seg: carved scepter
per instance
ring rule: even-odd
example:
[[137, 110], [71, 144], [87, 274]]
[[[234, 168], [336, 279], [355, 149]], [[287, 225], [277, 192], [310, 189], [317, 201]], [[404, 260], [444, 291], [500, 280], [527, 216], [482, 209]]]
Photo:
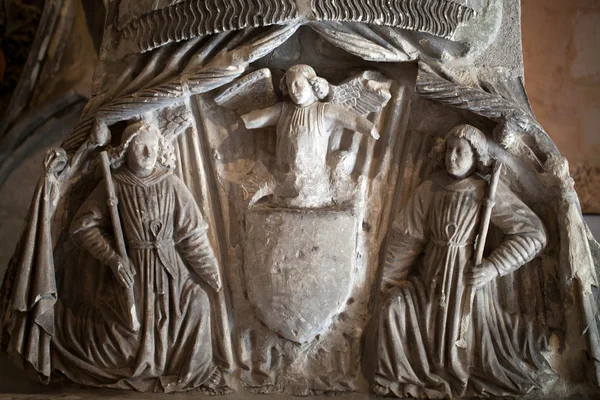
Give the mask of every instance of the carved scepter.
[[[503, 165], [500, 161], [495, 161], [489, 185], [488, 196], [484, 199], [478, 237], [476, 243], [474, 258], [474, 266], [479, 266], [483, 260], [483, 255], [490, 223], [491, 215], [495, 202], [497, 188]], [[460, 332], [459, 339], [455, 345], [461, 348], [467, 348], [467, 338], [476, 290], [473, 286], [469, 286], [466, 290], [465, 297], [467, 301], [463, 306], [463, 311], [460, 326]]]
[[[106, 188], [108, 195], [108, 206], [111, 218], [116, 246], [120, 257], [124, 260], [129, 260], [127, 255], [122, 228], [118, 210], [118, 201], [111, 173], [110, 164], [107, 153], [108, 152], [104, 151], [100, 153], [100, 157]], [[126, 318], [126, 322], [133, 331], [139, 331], [140, 325], [137, 316], [137, 312], [134, 299], [133, 287], [125, 288]]]

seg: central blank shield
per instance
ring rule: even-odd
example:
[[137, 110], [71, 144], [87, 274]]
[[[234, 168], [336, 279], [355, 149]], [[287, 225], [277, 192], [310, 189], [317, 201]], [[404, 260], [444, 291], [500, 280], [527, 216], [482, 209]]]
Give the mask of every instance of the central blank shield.
[[350, 211], [330, 209], [309, 210], [257, 207], [246, 212], [246, 228], [244, 273], [249, 301], [254, 307], [261, 321], [284, 338], [299, 343], [310, 341], [331, 323], [331, 319], [343, 305], [350, 293], [356, 245], [356, 218]]

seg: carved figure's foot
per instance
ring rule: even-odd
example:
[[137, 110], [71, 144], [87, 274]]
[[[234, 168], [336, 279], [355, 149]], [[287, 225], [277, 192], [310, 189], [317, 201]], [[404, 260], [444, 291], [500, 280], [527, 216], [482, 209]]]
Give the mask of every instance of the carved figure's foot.
[[384, 397], [388, 396], [390, 392], [389, 388], [386, 387], [376, 382], [372, 384], [372, 390], [374, 394], [375, 394], [379, 397]]
[[200, 386], [200, 391], [207, 395], [214, 396], [231, 394], [234, 392], [232, 388], [226, 384], [221, 371], [219, 368], [215, 368], [215, 369], [209, 378], [204, 384]]

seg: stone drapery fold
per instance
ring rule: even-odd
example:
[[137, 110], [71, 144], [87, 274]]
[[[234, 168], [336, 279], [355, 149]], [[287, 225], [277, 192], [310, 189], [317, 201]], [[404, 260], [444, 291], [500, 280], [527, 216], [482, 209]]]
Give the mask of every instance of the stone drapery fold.
[[4, 312], [0, 319], [2, 344], [10, 356], [27, 369], [33, 368], [42, 382], [48, 382], [51, 373], [50, 350], [50, 343], [55, 330], [54, 321], [54, 307], [57, 300], [57, 291], [51, 230], [51, 221], [53, 210], [52, 200], [56, 187], [55, 182], [50, 176], [46, 176], [39, 183], [34, 194], [24, 233], [10, 264], [1, 291], [3, 300], [8, 298], [7, 304], [0, 304]]

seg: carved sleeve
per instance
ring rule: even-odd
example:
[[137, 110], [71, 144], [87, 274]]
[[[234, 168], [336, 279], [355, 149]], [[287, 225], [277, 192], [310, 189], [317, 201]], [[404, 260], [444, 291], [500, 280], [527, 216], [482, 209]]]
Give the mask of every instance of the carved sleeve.
[[275, 105], [270, 107], [269, 107], [253, 111], [243, 115], [241, 117], [247, 129], [255, 129], [263, 127], [272, 126], [277, 124], [279, 120], [282, 111], [283, 103], [279, 103]]
[[111, 236], [112, 231], [110, 217], [107, 204], [107, 194], [102, 181], [84, 202], [77, 212], [70, 227], [70, 234], [74, 242], [81, 248], [86, 250], [94, 257], [107, 266], [113, 258], [117, 256]]
[[537, 215], [504, 185], [499, 183], [496, 203], [492, 212], [491, 223], [501, 229], [505, 236], [503, 243], [497, 248], [492, 253], [487, 259], [495, 266], [501, 276], [506, 275], [530, 261], [544, 249], [547, 241], [547, 235], [542, 222]]
[[425, 181], [410, 198], [404, 208], [398, 215], [393, 224], [390, 240], [384, 261], [383, 286], [387, 288], [395, 286], [401, 281], [405, 279], [414, 263], [421, 253], [427, 241], [426, 233], [427, 231], [427, 220], [428, 206], [431, 199], [431, 181]]
[[208, 226], [204, 220], [193, 197], [183, 182], [174, 176], [172, 178], [175, 183], [176, 191], [175, 197], [177, 202], [174, 218], [175, 228], [175, 235], [174, 240], [182, 256], [199, 276], [217, 291], [221, 286], [221, 281], [216, 258], [208, 237]]
[[364, 134], [370, 135], [375, 125], [365, 117], [336, 104], [328, 103], [323, 104], [325, 108], [324, 115], [325, 113], [324, 121], [326, 130], [329, 130], [335, 126], [338, 125], [350, 130]]

